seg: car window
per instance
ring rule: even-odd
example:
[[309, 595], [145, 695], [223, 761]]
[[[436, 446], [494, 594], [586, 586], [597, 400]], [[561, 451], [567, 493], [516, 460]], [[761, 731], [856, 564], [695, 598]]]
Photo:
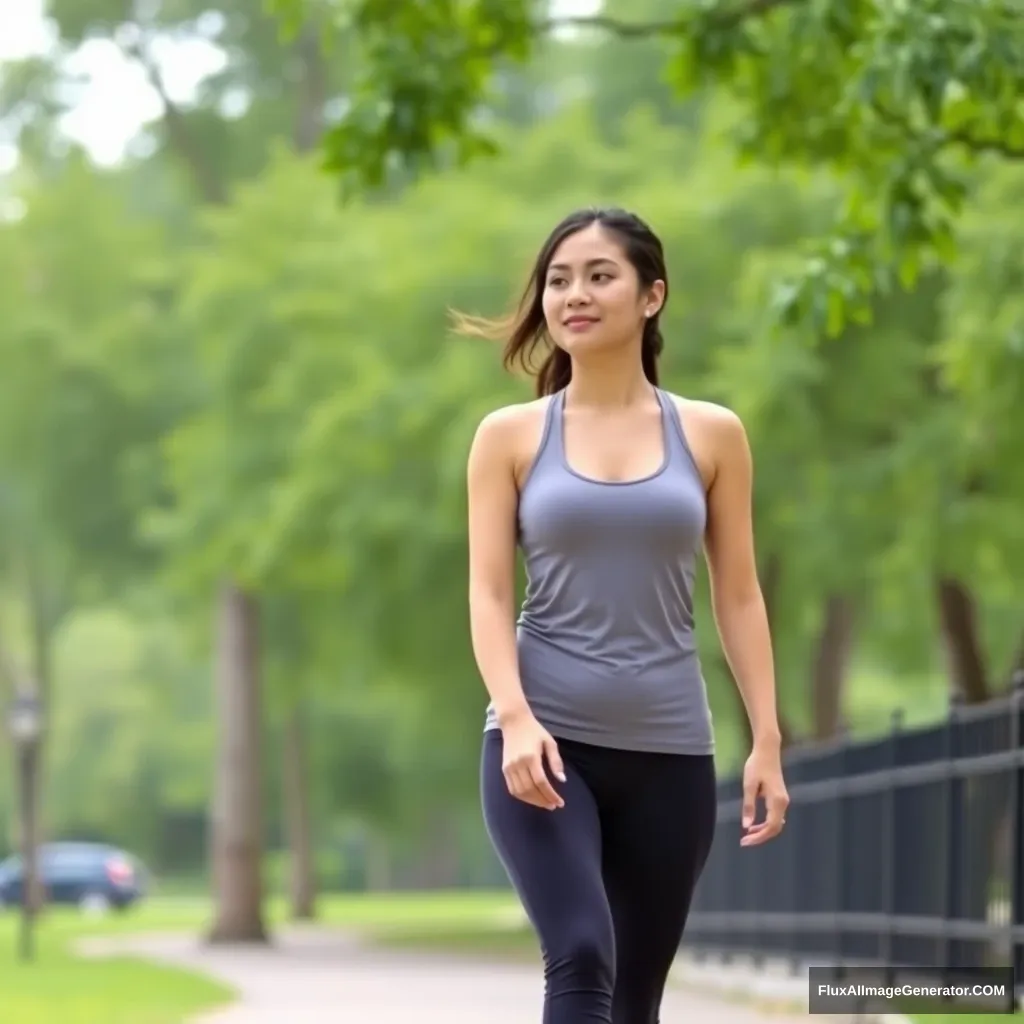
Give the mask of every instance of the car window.
[[100, 859], [100, 854], [96, 850], [68, 848], [58, 848], [47, 850], [44, 854], [42, 860], [44, 867], [49, 870], [55, 870], [63, 872], [70, 872], [90, 869], [96, 866]]

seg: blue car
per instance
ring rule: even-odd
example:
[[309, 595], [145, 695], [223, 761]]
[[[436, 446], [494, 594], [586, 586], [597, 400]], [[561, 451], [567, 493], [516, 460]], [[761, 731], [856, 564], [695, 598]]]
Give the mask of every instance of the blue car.
[[[38, 862], [48, 904], [73, 905], [87, 911], [125, 910], [145, 896], [145, 881], [143, 868], [132, 855], [110, 845], [78, 842], [59, 842], [44, 845], [39, 849]], [[0, 906], [13, 907], [22, 903], [22, 858], [14, 855], [0, 864]]]

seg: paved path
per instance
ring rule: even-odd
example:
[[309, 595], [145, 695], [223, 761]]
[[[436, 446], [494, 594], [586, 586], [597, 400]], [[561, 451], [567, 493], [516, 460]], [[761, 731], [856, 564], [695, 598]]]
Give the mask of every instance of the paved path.
[[[201, 1017], [190, 1024], [407, 1024], [537, 1024], [541, 1016], [542, 983], [536, 966], [366, 947], [351, 937], [324, 929], [290, 929], [277, 935], [271, 948], [208, 947], [189, 936], [157, 936], [89, 944], [83, 952], [93, 955], [127, 952], [205, 972], [235, 988], [241, 998], [236, 1005]], [[776, 1012], [695, 992], [673, 983], [663, 1003], [662, 1024], [793, 1024], [808, 1017], [794, 1015], [791, 1009]]]

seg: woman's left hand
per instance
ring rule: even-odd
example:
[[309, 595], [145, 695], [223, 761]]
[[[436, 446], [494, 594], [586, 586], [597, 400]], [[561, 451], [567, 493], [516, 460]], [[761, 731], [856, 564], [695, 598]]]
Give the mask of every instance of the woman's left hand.
[[[745, 764], [743, 778], [742, 826], [744, 831], [740, 846], [750, 846], [763, 844], [778, 835], [785, 824], [785, 814], [789, 804], [789, 798], [784, 781], [781, 764], [781, 749], [777, 746], [755, 746]], [[758, 796], [763, 799], [767, 811], [765, 821], [754, 822]]]

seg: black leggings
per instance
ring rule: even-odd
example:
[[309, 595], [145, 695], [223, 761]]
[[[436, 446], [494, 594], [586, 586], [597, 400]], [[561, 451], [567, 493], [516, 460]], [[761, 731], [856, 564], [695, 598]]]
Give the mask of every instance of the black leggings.
[[659, 1009], [666, 980], [681, 939], [693, 892], [713, 842], [717, 806], [713, 755], [640, 754], [557, 739], [568, 781], [561, 783], [548, 773], [566, 806], [551, 812], [522, 802], [509, 794], [502, 770], [503, 740], [498, 729], [484, 734], [481, 769], [481, 792], [485, 823], [496, 850], [539, 937], [545, 965], [544, 1024], [659, 1024]]

